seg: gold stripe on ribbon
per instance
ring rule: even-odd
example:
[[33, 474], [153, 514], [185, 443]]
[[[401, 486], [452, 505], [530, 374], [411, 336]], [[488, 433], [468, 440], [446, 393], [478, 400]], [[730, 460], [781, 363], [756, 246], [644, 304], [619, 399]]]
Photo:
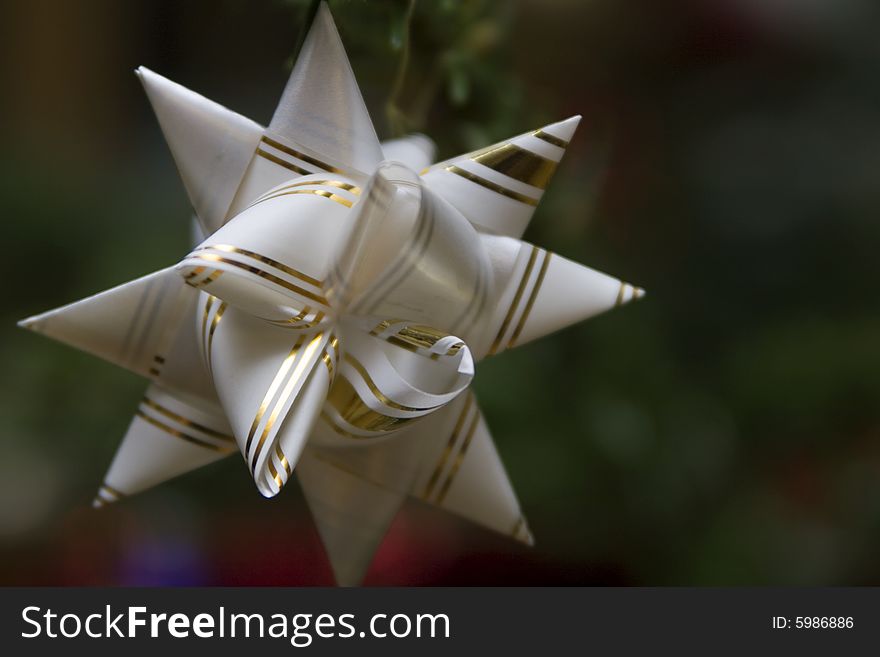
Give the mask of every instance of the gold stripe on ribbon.
[[497, 351], [519, 304], [529, 279], [539, 251], [538, 247], [532, 245], [532, 249], [525, 269], [520, 282], [507, 313], [489, 351], [490, 355], [497, 353]]
[[363, 192], [361, 188], [353, 184], [337, 180], [314, 180], [310, 181], [300, 181], [271, 190], [258, 198], [245, 208], [248, 209], [258, 204], [275, 197], [284, 191], [299, 187], [312, 186], [326, 186], [338, 188], [359, 196]]
[[367, 436], [354, 434], [347, 431], [338, 424], [327, 412], [322, 410], [320, 417], [333, 431], [342, 436], [350, 439], [361, 440], [370, 440], [376, 438], [376, 436]]
[[326, 186], [335, 187], [349, 192], [355, 195], [360, 195], [362, 191], [360, 187], [352, 183], [338, 180], [320, 180], [300, 181], [269, 191], [267, 195], [273, 194], [293, 188], [303, 186]]
[[395, 337], [404, 342], [415, 347], [421, 347], [427, 349], [433, 348], [437, 341], [448, 336], [445, 333], [431, 327], [419, 325], [407, 325], [397, 332]]
[[560, 148], [566, 148], [569, 144], [569, 142], [548, 133], [543, 130], [538, 130], [532, 133], [535, 137]]
[[261, 199], [256, 203], [252, 204], [252, 206], [262, 202], [289, 195], [304, 194], [310, 194], [320, 196], [329, 199], [342, 205], [347, 208], [353, 207], [353, 201], [327, 190], [311, 189], [306, 190], [293, 190], [274, 194]]
[[270, 474], [278, 486], [279, 490], [283, 487], [284, 481], [279, 474], [275, 467], [271, 457], [267, 461], [267, 467]]
[[497, 172], [514, 179], [544, 190], [556, 169], [557, 163], [512, 143], [507, 143], [478, 153], [470, 158], [474, 162], [492, 169]]
[[206, 277], [200, 281], [194, 283], [192, 282], [188, 282], [189, 285], [196, 288], [202, 288], [215, 281], [222, 275], [223, 271], [218, 269], [215, 269]]
[[246, 271], [306, 298], [310, 299], [325, 306], [328, 305], [326, 298], [310, 291], [288, 282], [260, 268], [210, 253], [205, 254], [199, 253], [193, 253], [190, 257], [198, 259], [226, 264]]
[[623, 304], [624, 295], [625, 291], [626, 284], [621, 280], [615, 303], [615, 306], [619, 306]]
[[333, 373], [333, 367], [332, 358], [329, 353], [325, 349], [322, 353], [321, 359], [325, 364], [328, 370], [328, 374], [332, 381]]
[[[414, 353], [420, 353], [418, 346], [409, 341], [401, 339], [399, 336], [393, 335], [384, 339], [389, 343]], [[454, 355], [464, 346], [464, 342], [458, 342], [450, 346], [444, 356], [450, 356]], [[436, 353], [432, 353], [427, 355], [433, 360], [439, 360], [440, 354]]]
[[172, 436], [202, 447], [223, 453], [227, 453], [231, 451], [230, 449], [198, 438], [185, 433], [178, 430], [139, 410], [138, 409], [136, 416], [168, 434]]
[[485, 188], [512, 199], [531, 206], [538, 206], [538, 200], [519, 193], [504, 187], [472, 173], [455, 165], [446, 166], [446, 171], [462, 177]]
[[127, 494], [122, 492], [117, 489], [110, 486], [105, 482], [100, 486], [99, 492], [103, 492], [118, 501], [119, 500], [127, 496]]
[[421, 408], [412, 407], [403, 405], [396, 402], [387, 397], [376, 385], [364, 366], [355, 357], [350, 354], [346, 353], [343, 358], [347, 362], [358, 372], [371, 392], [377, 400], [391, 408], [407, 412], [423, 412], [431, 410], [440, 406]]
[[204, 265], [195, 268], [184, 277], [184, 281], [188, 281], [202, 273], [205, 269]]
[[310, 321], [301, 321], [312, 311], [307, 305], [303, 310], [294, 317], [286, 319], [278, 320], [267, 319], [268, 322], [280, 328], [300, 330], [304, 330], [313, 328], [319, 325], [325, 316], [324, 311], [318, 311]]
[[214, 302], [217, 298], [209, 294], [206, 298], [205, 306], [202, 318], [201, 329], [202, 342], [203, 352], [207, 363], [207, 328], [209, 315]]
[[173, 411], [150, 398], [145, 396], [142, 400], [143, 404], [151, 408], [172, 420], [223, 441], [234, 442], [234, 437], [215, 430], [201, 424], [195, 422]]
[[[346, 423], [358, 429], [374, 433], [385, 433], [399, 429], [403, 425], [416, 418], [403, 418], [386, 415], [372, 409], [365, 403], [349, 380], [345, 376], [341, 376], [334, 384], [327, 401], [339, 414]], [[358, 438], [365, 438], [363, 435]]]
[[518, 339], [526, 323], [536, 299], [538, 295], [547, 271], [552, 253], [545, 251], [542, 264], [526, 305], [514, 332], [508, 344], [508, 348], [513, 347]]
[[216, 270], [213, 272], [200, 283], [200, 286], [204, 286], [209, 284], [215, 281], [223, 274], [223, 270]]
[[308, 315], [311, 310], [309, 306], [305, 306], [296, 316], [282, 320], [268, 320], [273, 324], [281, 326], [286, 326], [298, 324], [301, 321]]
[[246, 443], [245, 452], [245, 456], [249, 453], [251, 444], [257, 428], [271, 401], [284, 380], [297, 355], [298, 351], [306, 337], [301, 335], [289, 353], [282, 362], [259, 407], [251, 426]]
[[[391, 336], [385, 339], [388, 343], [404, 349], [414, 353], [421, 353], [419, 348], [403, 340], [398, 339], [396, 336]], [[464, 344], [462, 341], [451, 346], [444, 356], [448, 356], [456, 354]], [[433, 353], [422, 355], [427, 355], [431, 360], [438, 360], [441, 354]]]
[[213, 373], [212, 362], [212, 346], [215, 332], [220, 322], [225, 311], [228, 307], [228, 302], [222, 302], [215, 313], [211, 321], [210, 327], [207, 338], [206, 351], [206, 356], [209, 369]]
[[382, 321], [370, 331], [370, 335], [378, 336], [393, 324], [403, 321], [404, 320], [392, 319], [387, 319]]
[[323, 338], [323, 333], [318, 333], [311, 341], [305, 349], [301, 358], [294, 368], [271, 413], [264, 427], [263, 431], [255, 449], [251, 467], [254, 474], [258, 460], [264, 444], [284, 406], [293, 393], [293, 391], [303, 374], [310, 361], [313, 354], [320, 344]]
[[[431, 350], [438, 341], [450, 335], [432, 327], [423, 325], [405, 325], [392, 335], [384, 336], [380, 335], [394, 324], [402, 322], [402, 320], [384, 320], [371, 330], [369, 334], [384, 340], [389, 343], [415, 353], [419, 353], [419, 349]], [[444, 356], [454, 356], [464, 346], [464, 342], [457, 342], [449, 347]], [[437, 360], [441, 354], [429, 354], [433, 360]]]
[[[337, 336], [331, 333], [331, 335], [327, 345], [322, 349], [321, 359], [325, 364], [328, 370], [329, 380], [328, 385], [332, 385], [333, 381], [334, 363], [334, 359], [338, 357], [338, 344], [339, 340]], [[334, 355], [329, 354], [331, 349], [332, 349]]]
[[277, 456], [288, 476], [288, 477], [292, 474], [292, 470], [290, 464], [281, 447], [280, 444], [276, 446], [275, 451]]
[[422, 495], [423, 499], [427, 500], [430, 496], [447, 462], [451, 455], [467, 416], [473, 403], [473, 395], [467, 392], [467, 398], [444, 450], [430, 478], [427, 483]]
[[288, 146], [272, 139], [263, 134], [261, 141], [272, 147], [307, 163], [331, 173], [344, 174], [344, 171], [335, 167], [316, 158], [295, 150]]
[[464, 460], [467, 451], [480, 419], [480, 414], [478, 410], [474, 414], [474, 416], [466, 435], [462, 442], [456, 458], [443, 486], [438, 494], [436, 501], [436, 505], [441, 505], [451, 487], [452, 483], [460, 468]]
[[324, 282], [291, 267], [281, 262], [255, 252], [228, 244], [218, 244], [200, 247], [193, 252], [196, 253], [207, 250], [213, 250], [242, 255], [257, 260], [274, 268], [292, 277], [314, 286], [321, 287]]
[[295, 164], [286, 161], [260, 148], [258, 148], [255, 154], [269, 161], [302, 175], [309, 175], [315, 173], [299, 167]]

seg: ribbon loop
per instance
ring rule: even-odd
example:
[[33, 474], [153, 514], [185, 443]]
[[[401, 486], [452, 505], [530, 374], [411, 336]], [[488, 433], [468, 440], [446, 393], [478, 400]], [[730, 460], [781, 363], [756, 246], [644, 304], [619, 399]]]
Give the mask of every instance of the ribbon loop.
[[181, 261], [177, 269], [189, 285], [206, 291], [252, 315], [287, 328], [311, 329], [329, 322], [330, 306], [325, 291], [327, 270], [339, 241], [348, 232], [350, 210], [359, 200], [360, 188], [354, 180], [338, 174], [313, 174], [290, 180], [265, 193], [197, 247]]
[[177, 267], [187, 283], [204, 291], [198, 329], [203, 354], [244, 458], [262, 495], [273, 496], [284, 486], [319, 416], [335, 431], [315, 433], [315, 443], [368, 444], [387, 437], [451, 403], [471, 382], [475, 370], [469, 341], [478, 338], [493, 277], [485, 247], [471, 224], [455, 209], [424, 187], [416, 174], [401, 164], [381, 164], [362, 194], [356, 182], [337, 173], [302, 176], [265, 193], [195, 249]]
[[467, 388], [473, 378], [474, 368], [470, 350], [461, 339], [433, 328], [404, 321], [388, 320], [380, 321], [362, 317], [345, 328], [339, 375], [334, 381], [321, 417], [335, 432], [329, 443], [352, 445], [374, 443], [389, 436], [448, 404]]
[[457, 210], [427, 189], [414, 172], [397, 163], [383, 163], [371, 178], [360, 202], [354, 212], [352, 228], [337, 253], [336, 261], [329, 274], [328, 298], [335, 307], [347, 315], [389, 317], [404, 317], [412, 323], [434, 327], [449, 334], [460, 335], [469, 343], [475, 338], [486, 308], [493, 281], [488, 255], [475, 229]]
[[286, 483], [319, 415], [335, 375], [340, 345], [337, 331], [331, 326], [310, 331], [290, 332], [258, 319], [215, 297], [204, 295], [204, 311], [199, 327], [205, 338], [203, 346], [211, 376], [239, 448], [260, 492], [268, 498], [277, 494]]

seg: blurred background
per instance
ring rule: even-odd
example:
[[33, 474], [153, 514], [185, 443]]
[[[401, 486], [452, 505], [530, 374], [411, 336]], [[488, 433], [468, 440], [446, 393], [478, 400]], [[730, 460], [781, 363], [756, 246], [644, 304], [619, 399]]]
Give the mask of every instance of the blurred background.
[[[331, 0], [330, 4], [381, 137], [421, 129], [436, 139], [442, 159], [580, 112], [582, 124], [525, 237], [541, 246], [647, 288], [646, 299], [482, 364], [474, 384], [538, 544], [532, 550], [412, 501], [401, 512], [375, 560], [366, 584], [880, 585], [880, 310], [876, 288], [880, 264], [880, 5], [873, 0], [526, 0], [511, 2], [452, 0], [375, 2]], [[133, 68], [142, 64], [264, 124], [274, 110], [304, 28], [309, 1], [27, 1], [3, 4], [0, 184], [4, 220], [0, 338], [0, 580], [4, 584], [331, 584], [330, 571], [300, 491], [293, 485], [275, 500], [263, 500], [238, 459], [228, 459], [98, 512], [89, 506], [146, 384], [132, 374], [15, 327], [15, 321], [166, 266], [187, 252], [190, 206]]]

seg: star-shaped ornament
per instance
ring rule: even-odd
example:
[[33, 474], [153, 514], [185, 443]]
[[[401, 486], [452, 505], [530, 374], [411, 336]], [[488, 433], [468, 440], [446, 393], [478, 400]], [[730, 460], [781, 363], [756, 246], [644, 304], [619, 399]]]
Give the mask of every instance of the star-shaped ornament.
[[379, 143], [328, 8], [322, 3], [271, 122], [266, 128], [146, 69], [138, 71], [196, 212], [196, 247], [176, 265], [25, 321], [21, 325], [118, 364], [151, 381], [94, 502], [99, 507], [239, 451], [263, 496], [276, 496], [295, 471], [340, 585], [359, 584], [398, 509], [409, 495], [531, 545], [532, 537], [469, 384], [480, 359], [530, 341], [641, 296], [642, 290], [520, 240], [579, 122], [577, 116], [432, 166], [433, 142], [421, 135]]

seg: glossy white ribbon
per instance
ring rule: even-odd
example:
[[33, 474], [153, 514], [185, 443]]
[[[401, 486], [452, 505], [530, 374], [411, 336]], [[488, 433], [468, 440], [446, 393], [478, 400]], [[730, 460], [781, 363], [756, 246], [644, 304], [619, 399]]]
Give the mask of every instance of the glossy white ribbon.
[[268, 497], [280, 492], [318, 420], [327, 423], [334, 432], [322, 432], [317, 444], [363, 445], [387, 438], [450, 403], [472, 382], [475, 362], [467, 341], [478, 338], [493, 280], [486, 248], [471, 224], [456, 210], [424, 187], [416, 174], [398, 163], [386, 163], [362, 186], [355, 177], [319, 174], [297, 178], [267, 192], [195, 249], [177, 266], [186, 283], [203, 290], [195, 318], [205, 361], [240, 448], [260, 491]]

